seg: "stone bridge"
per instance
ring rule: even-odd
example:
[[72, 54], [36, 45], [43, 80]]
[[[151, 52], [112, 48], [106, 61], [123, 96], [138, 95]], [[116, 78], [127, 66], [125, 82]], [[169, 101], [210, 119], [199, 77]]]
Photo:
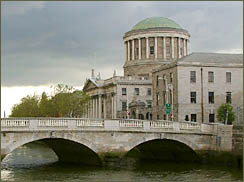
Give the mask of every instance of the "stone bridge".
[[[60, 161], [82, 163], [94, 165], [102, 165], [106, 157], [117, 155], [120, 159], [129, 154], [133, 155], [137, 152], [140, 157], [158, 158], [167, 159], [175, 157], [189, 156], [189, 160], [193, 157], [188, 154], [196, 154], [200, 151], [231, 151], [232, 147], [232, 125], [212, 124], [205, 124], [190, 122], [157, 121], [137, 120], [106, 120], [94, 119], [72, 118], [5, 118], [1, 120], [1, 157], [3, 158], [12, 151], [21, 146], [28, 143], [38, 141], [42, 142], [49, 146], [57, 155]], [[158, 154], [154, 152], [159, 151]]]

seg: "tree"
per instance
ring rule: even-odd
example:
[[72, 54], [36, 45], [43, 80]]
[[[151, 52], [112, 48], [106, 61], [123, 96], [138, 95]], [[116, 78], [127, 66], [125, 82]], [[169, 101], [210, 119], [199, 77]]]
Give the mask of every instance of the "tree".
[[228, 103], [224, 104], [222, 104], [219, 108], [217, 112], [217, 117], [219, 121], [221, 121], [225, 122], [226, 120], [227, 114], [227, 110], [228, 112], [227, 124], [232, 124], [232, 123], [235, 119], [235, 114], [233, 110], [233, 107]]
[[81, 117], [83, 113], [87, 111], [86, 107], [89, 100], [90, 100], [90, 96], [88, 96], [85, 92], [78, 90], [73, 91], [75, 89], [71, 86], [60, 84], [56, 85], [58, 86], [53, 87], [54, 89], [54, 95], [50, 97], [49, 98], [45, 92], [42, 93], [41, 97], [35, 96], [31, 97], [29, 96], [22, 98], [21, 103], [19, 104], [15, 104], [12, 109], [12, 114], [9, 116], [14, 117], [69, 117]]
[[19, 104], [15, 104], [12, 109], [12, 113], [11, 113], [10, 117], [38, 117], [40, 116], [40, 112], [38, 104], [39, 103], [39, 99], [38, 96], [34, 95], [35, 96], [29, 96], [29, 95], [21, 99], [21, 103]]

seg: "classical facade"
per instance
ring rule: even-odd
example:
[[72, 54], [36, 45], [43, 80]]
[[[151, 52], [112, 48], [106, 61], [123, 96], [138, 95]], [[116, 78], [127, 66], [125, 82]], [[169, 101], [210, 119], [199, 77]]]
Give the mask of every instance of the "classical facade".
[[[237, 112], [242, 110], [242, 72], [243, 64], [242, 55], [237, 55], [206, 53], [195, 53], [189, 54], [190, 34], [174, 21], [167, 18], [159, 17], [154, 17], [142, 20], [123, 36], [125, 48], [125, 53], [124, 76], [114, 76], [106, 80], [101, 79], [99, 76], [95, 79], [94, 72], [85, 84], [83, 90], [89, 94], [92, 98], [90, 102], [87, 106], [87, 112], [86, 117], [93, 118], [104, 118], [108, 119], [123, 118], [152, 119], [156, 120], [160, 119], [180, 121], [187, 120], [191, 121], [216, 122], [216, 110], [225, 99], [231, 99], [231, 103], [237, 108]], [[170, 103], [172, 114], [167, 114], [165, 107]], [[232, 78], [230, 83], [225, 80], [227, 76]], [[195, 78], [195, 82], [188, 80]]]
[[[91, 99], [87, 106], [87, 111], [85, 117], [92, 118], [102, 118], [106, 119], [125, 118], [131, 118], [150, 119], [151, 114], [152, 98], [152, 89], [151, 91], [152, 84], [152, 80], [147, 78], [139, 77], [135, 77], [114, 76], [108, 79], [104, 80], [100, 79], [99, 77], [95, 78], [93, 73], [91, 78], [87, 80], [83, 89], [86, 92], [91, 96]], [[143, 107], [134, 107], [137, 102], [144, 103]], [[132, 110], [130, 112], [130, 106]]]
[[[243, 54], [228, 54], [206, 53], [193, 53], [185, 57], [169, 64], [164, 65], [153, 70], [153, 119], [168, 119], [178, 121], [185, 121], [185, 120], [197, 122], [217, 122], [217, 110], [222, 103], [230, 103], [234, 108], [236, 114], [238, 114], [238, 109], [242, 108], [243, 102]], [[166, 103], [172, 104], [171, 105], [172, 114], [166, 114]], [[237, 116], [236, 121], [242, 119]]]

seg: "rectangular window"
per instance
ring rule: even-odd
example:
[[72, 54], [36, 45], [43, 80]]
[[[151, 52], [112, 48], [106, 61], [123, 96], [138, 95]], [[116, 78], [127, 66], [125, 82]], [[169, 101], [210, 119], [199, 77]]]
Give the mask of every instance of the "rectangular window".
[[226, 81], [227, 83], [231, 83], [231, 72], [226, 72]]
[[163, 119], [166, 120], [166, 114], [164, 114]]
[[226, 103], [230, 103], [231, 105], [231, 92], [226, 92]]
[[147, 91], [147, 95], [150, 96], [151, 96], [151, 88], [148, 88]]
[[209, 83], [213, 83], [214, 81], [214, 72], [208, 72], [208, 81]]
[[139, 88], [135, 88], [135, 95], [139, 95]]
[[195, 114], [191, 114], [191, 122], [196, 122], [197, 120], [197, 115]]
[[122, 95], [126, 95], [127, 93], [126, 92], [126, 88], [122, 88]]
[[210, 92], [208, 93], [209, 97], [209, 104], [214, 104], [214, 92]]
[[154, 46], [150, 46], [150, 55], [153, 55], [154, 53]]
[[156, 86], [160, 85], [159, 84], [159, 76], [157, 76], [156, 81]]
[[190, 82], [192, 83], [196, 83], [196, 71], [190, 71]]
[[151, 100], [147, 100], [147, 106], [148, 108], [152, 108], [152, 101]]
[[192, 103], [196, 103], [196, 92], [190, 92], [191, 102]]
[[127, 109], [127, 102], [126, 101], [122, 101], [122, 111], [126, 111]]
[[215, 114], [209, 114], [209, 121], [210, 123], [214, 123], [215, 121]]
[[159, 115], [157, 115], [157, 120], [159, 120]]

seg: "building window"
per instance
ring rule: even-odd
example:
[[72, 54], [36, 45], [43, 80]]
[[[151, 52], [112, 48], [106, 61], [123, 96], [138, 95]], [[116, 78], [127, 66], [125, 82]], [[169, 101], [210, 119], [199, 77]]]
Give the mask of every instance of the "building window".
[[230, 103], [231, 105], [231, 92], [226, 92], [226, 103]]
[[147, 100], [147, 106], [148, 108], [152, 108], [152, 101], [151, 100]]
[[214, 72], [208, 72], [208, 81], [209, 83], [213, 83], [214, 81]]
[[195, 114], [191, 114], [191, 122], [196, 122], [197, 120], [197, 115]]
[[180, 51], [180, 55], [183, 55], [183, 48], [181, 46]]
[[126, 111], [127, 109], [127, 102], [126, 101], [122, 101], [122, 111]]
[[174, 82], [173, 81], [173, 73], [170, 73], [170, 83]]
[[139, 88], [135, 88], [135, 95], [139, 95]]
[[166, 120], [166, 114], [164, 114], [163, 119], [164, 120]]
[[210, 123], [214, 123], [215, 121], [215, 114], [209, 114], [209, 121]]
[[159, 76], [157, 76], [156, 81], [156, 86], [160, 85], [159, 84]]
[[126, 92], [126, 88], [122, 88], [122, 95], [126, 95], [127, 93]]
[[159, 120], [159, 115], [157, 115], [157, 120]]
[[208, 93], [209, 97], [209, 104], [214, 104], [214, 92], [210, 92]]
[[150, 55], [153, 55], [154, 53], [154, 46], [150, 46]]
[[190, 71], [190, 82], [192, 83], [196, 83], [196, 71]]
[[151, 88], [148, 88], [147, 91], [147, 95], [150, 96], [151, 96]]
[[192, 103], [196, 103], [196, 92], [190, 92], [191, 102]]
[[231, 72], [226, 72], [226, 81], [227, 83], [231, 83]]

